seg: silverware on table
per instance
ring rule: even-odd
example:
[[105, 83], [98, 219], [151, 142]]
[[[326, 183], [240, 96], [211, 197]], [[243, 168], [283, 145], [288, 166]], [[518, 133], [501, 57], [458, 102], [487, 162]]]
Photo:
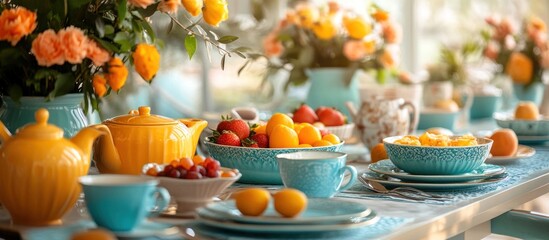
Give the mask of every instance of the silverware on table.
[[414, 200], [430, 200], [439, 201], [450, 200], [450, 198], [441, 195], [430, 193], [425, 192], [411, 187], [398, 187], [390, 190], [388, 189], [380, 183], [375, 181], [371, 181], [359, 176], [358, 179], [364, 186], [370, 190], [375, 192], [394, 196], [398, 196], [404, 198]]

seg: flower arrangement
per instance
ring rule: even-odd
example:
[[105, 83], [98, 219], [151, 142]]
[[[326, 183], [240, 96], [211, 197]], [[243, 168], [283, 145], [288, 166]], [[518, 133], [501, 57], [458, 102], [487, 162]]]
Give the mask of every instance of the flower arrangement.
[[[131, 63], [138, 74], [146, 81], [151, 82], [159, 69], [160, 55], [157, 49], [159, 42], [150, 24], [150, 16], [156, 13], [166, 14], [171, 20], [173, 25], [181, 26], [187, 33], [184, 44], [190, 58], [195, 54], [198, 39], [202, 39], [210, 49], [212, 45], [217, 48], [224, 58], [233, 52], [242, 55], [238, 50], [227, 50], [224, 45], [238, 39], [233, 36], [218, 37], [214, 34], [206, 32], [198, 23], [203, 19], [208, 25], [215, 26], [228, 18], [227, 0], [66, 0], [60, 1], [0, 0], [0, 90], [1, 94], [17, 100], [22, 96], [42, 96], [49, 100], [68, 93], [83, 93], [85, 111], [89, 103], [96, 110], [101, 98], [112, 91], [118, 91], [124, 86], [129, 71], [125, 63]], [[189, 16], [189, 25], [185, 26], [176, 17], [180, 8], [184, 8]]]
[[288, 10], [284, 18], [279, 21], [277, 26], [269, 33], [263, 41], [264, 53], [253, 56], [242, 68], [246, 67], [250, 62], [263, 58], [268, 59], [267, 75], [282, 69], [288, 70], [290, 74], [286, 87], [290, 84], [298, 85], [307, 81], [306, 69], [314, 68], [337, 67], [348, 68], [352, 72], [357, 69], [374, 70], [379, 81], [384, 81], [387, 71], [395, 68], [398, 63], [399, 44], [402, 36], [400, 26], [390, 19], [389, 13], [376, 5], [371, 5], [369, 13], [363, 16], [349, 9], [344, 9], [335, 2], [331, 1], [326, 4], [318, 6], [307, 3], [301, 3]]
[[483, 37], [485, 41], [484, 56], [493, 61], [499, 66], [498, 72], [506, 74], [516, 83], [527, 86], [535, 82], [541, 82], [543, 71], [549, 68], [549, 44], [547, 40], [547, 28], [545, 23], [539, 18], [534, 16], [524, 19], [523, 25], [519, 31], [509, 18], [500, 18], [492, 16], [485, 19], [486, 23], [490, 26], [489, 30], [483, 31]]

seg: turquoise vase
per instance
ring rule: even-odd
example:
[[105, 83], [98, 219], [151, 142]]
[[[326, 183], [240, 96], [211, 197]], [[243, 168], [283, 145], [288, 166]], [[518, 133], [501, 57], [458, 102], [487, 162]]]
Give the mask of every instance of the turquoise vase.
[[350, 82], [345, 80], [349, 75], [349, 68], [316, 68], [314, 69], [309, 69], [307, 72], [311, 85], [306, 98], [306, 103], [314, 109], [315, 109], [321, 106], [334, 107], [346, 115], [349, 120], [351, 116], [345, 104], [348, 100], [353, 103], [355, 107], [360, 107], [360, 99], [358, 78], [356, 72], [351, 77]]
[[34, 114], [38, 108], [46, 108], [49, 112], [49, 116], [48, 123], [58, 126], [64, 130], [64, 137], [71, 137], [77, 133], [82, 128], [89, 124], [81, 106], [81, 103], [83, 99], [83, 94], [68, 94], [56, 98], [51, 101], [46, 101], [44, 97], [21, 97], [20, 102], [15, 102], [9, 97], [4, 96], [2, 99], [3, 105], [0, 111], [0, 119], [6, 126], [11, 133], [15, 134], [16, 130], [26, 124], [35, 122]]
[[513, 92], [515, 97], [517, 101], [531, 101], [535, 103], [538, 107], [541, 103], [545, 86], [544, 84], [539, 82], [536, 82], [529, 85], [526, 85], [513, 83]]

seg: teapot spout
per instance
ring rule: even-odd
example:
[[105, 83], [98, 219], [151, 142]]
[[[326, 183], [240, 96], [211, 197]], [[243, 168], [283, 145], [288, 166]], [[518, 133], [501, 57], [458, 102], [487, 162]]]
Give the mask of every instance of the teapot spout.
[[357, 114], [358, 112], [353, 103], [354, 102], [348, 101], [344, 103], [345, 104], [351, 116], [352, 121], [356, 123], [358, 118], [357, 119]]
[[118, 152], [115, 147], [110, 131], [106, 125], [98, 124], [84, 128], [70, 140], [80, 147], [87, 156], [90, 156], [93, 144], [98, 137], [98, 139], [94, 151], [94, 160], [96, 161], [96, 165], [100, 172], [117, 172], [121, 165], [121, 161]]
[[7, 128], [1, 121], [0, 124], [0, 143], [4, 143], [9, 139], [10, 139], [12, 135], [10, 131]]
[[200, 136], [202, 132], [208, 124], [208, 122], [204, 120], [199, 119], [195, 119], [188, 118], [184, 119], [179, 119], [179, 121], [186, 125], [192, 137], [193, 143], [192, 153], [196, 155], [196, 150], [199, 139], [200, 141]]

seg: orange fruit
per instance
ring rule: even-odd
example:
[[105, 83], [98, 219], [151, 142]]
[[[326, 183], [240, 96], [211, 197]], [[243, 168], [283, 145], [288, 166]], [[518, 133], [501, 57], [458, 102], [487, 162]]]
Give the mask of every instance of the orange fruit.
[[522, 101], [517, 104], [514, 115], [515, 119], [528, 120], [537, 120], [539, 117], [539, 112], [538, 108], [536, 104], [530, 101]]
[[459, 111], [459, 106], [455, 101], [451, 99], [446, 99], [448, 100], [441, 100], [435, 103], [435, 107], [441, 109], [452, 112], [456, 112]]
[[255, 128], [253, 128], [253, 131], [257, 133], [255, 134], [266, 134], [266, 124], [261, 124], [259, 125]]
[[289, 218], [298, 216], [301, 213], [306, 209], [308, 201], [307, 196], [302, 192], [296, 189], [290, 188], [284, 188], [277, 192], [273, 195], [274, 203], [274, 207], [277, 212], [283, 216]]
[[516, 152], [518, 148], [518, 139], [515, 133], [512, 129], [502, 128], [504, 129], [499, 129], [495, 130], [489, 138], [493, 140], [493, 143], [490, 152], [493, 156], [513, 156]]
[[377, 143], [370, 151], [371, 163], [373, 163], [377, 162], [381, 160], [388, 159], [388, 155], [383, 143]]
[[193, 159], [192, 159], [188, 157], [184, 157], [180, 159], [179, 162], [180, 165], [187, 170], [189, 170], [194, 164]]
[[238, 174], [231, 170], [224, 170], [223, 172], [222, 170], [221, 177], [224, 178], [229, 178], [234, 177]]
[[262, 214], [267, 208], [269, 204], [271, 197], [270, 193], [266, 189], [260, 188], [246, 188], [235, 193], [233, 196], [234, 197], [237, 209], [244, 215], [249, 216], [258, 216]]
[[326, 140], [320, 140], [315, 142], [311, 145], [314, 147], [330, 146], [334, 145], [330, 142]]
[[309, 148], [313, 146], [310, 144], [300, 144], [299, 143], [298, 148]]
[[99, 229], [90, 229], [80, 232], [75, 233], [71, 236], [71, 240], [115, 240], [117, 239], [115, 235], [111, 232], [105, 229], [97, 228]]
[[193, 164], [196, 165], [201, 165], [204, 161], [205, 160], [204, 157], [203, 157], [199, 155], [195, 155], [192, 159]]
[[273, 130], [276, 126], [276, 125], [281, 124], [286, 126], [292, 129], [294, 128], [294, 123], [292, 119], [292, 118], [285, 114], [281, 113], [274, 113], [268, 121], [266, 125], [266, 132], [268, 136], [270, 136]]
[[313, 144], [313, 143], [322, 139], [322, 137], [319, 129], [309, 124], [310, 125], [304, 125], [300, 131], [298, 133], [299, 143], [302, 144]]
[[341, 141], [337, 135], [330, 133], [325, 135], [322, 138], [322, 140], [324, 140], [328, 141], [334, 145], [339, 144]]
[[269, 137], [269, 148], [294, 148], [298, 146], [299, 144], [299, 138], [297, 134], [294, 129], [287, 126], [286, 125], [278, 124], [273, 129]]

